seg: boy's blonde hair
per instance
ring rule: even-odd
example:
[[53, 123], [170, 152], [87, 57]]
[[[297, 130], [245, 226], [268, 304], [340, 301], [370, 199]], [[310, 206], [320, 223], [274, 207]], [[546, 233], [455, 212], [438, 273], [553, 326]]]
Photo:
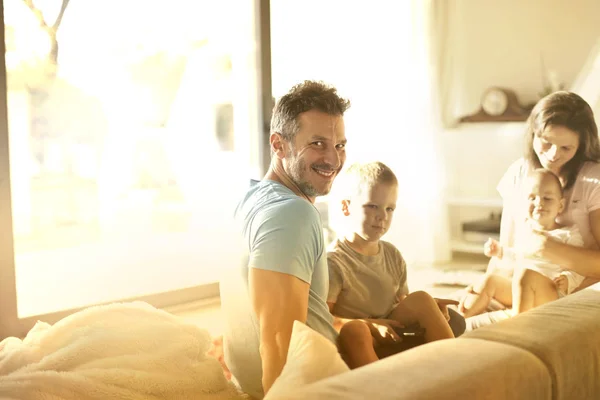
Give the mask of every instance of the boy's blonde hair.
[[363, 191], [370, 190], [376, 185], [380, 184], [397, 185], [398, 181], [396, 176], [391, 169], [382, 162], [376, 161], [377, 162], [361, 163], [353, 163], [346, 171], [345, 176], [344, 195], [348, 197], [359, 194]]

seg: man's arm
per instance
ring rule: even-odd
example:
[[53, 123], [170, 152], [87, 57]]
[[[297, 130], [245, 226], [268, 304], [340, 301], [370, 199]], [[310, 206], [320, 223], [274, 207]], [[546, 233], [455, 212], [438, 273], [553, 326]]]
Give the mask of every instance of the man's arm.
[[249, 291], [251, 303], [258, 320], [260, 329], [260, 352], [262, 363], [262, 381], [263, 389], [266, 394], [274, 382], [281, 373], [286, 361], [294, 321], [296, 320], [306, 323], [308, 308], [309, 284], [292, 275], [254, 268], [249, 269]]

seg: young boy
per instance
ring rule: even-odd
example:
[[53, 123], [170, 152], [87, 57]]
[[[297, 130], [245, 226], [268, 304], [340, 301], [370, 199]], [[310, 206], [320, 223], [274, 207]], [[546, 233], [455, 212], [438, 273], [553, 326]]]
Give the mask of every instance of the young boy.
[[424, 342], [455, 337], [442, 310], [447, 314], [446, 304], [453, 304], [452, 300], [439, 300], [440, 304], [426, 292], [415, 292], [409, 294], [405, 261], [399, 251], [390, 243], [380, 240], [390, 227], [398, 195], [398, 182], [393, 172], [381, 162], [366, 164], [353, 164], [346, 172], [346, 192], [341, 203], [342, 212], [348, 224], [349, 233], [334, 242], [328, 250], [328, 263], [330, 274], [330, 287], [327, 301], [331, 312], [342, 324], [339, 340], [340, 350], [351, 369], [359, 367], [402, 350], [401, 339], [394, 329], [417, 324], [424, 329]]
[[[513, 313], [521, 313], [570, 293], [583, 281], [584, 277], [572, 271], [562, 269], [560, 266], [533, 259], [526, 259], [519, 250], [505, 247], [495, 240], [489, 239], [484, 248], [484, 253], [489, 257], [494, 257], [510, 263], [516, 267], [512, 279], [494, 274], [487, 274], [480, 283], [469, 289], [469, 293], [461, 302], [458, 309], [467, 317], [484, 312], [493, 298], [508, 307], [512, 307]], [[527, 198], [527, 217], [526, 222], [533, 229], [546, 232], [550, 238], [576, 246], [583, 246], [583, 239], [575, 227], [561, 227], [555, 220], [564, 208], [564, 202], [562, 186], [557, 176], [545, 169], [536, 169], [526, 182], [525, 191]]]

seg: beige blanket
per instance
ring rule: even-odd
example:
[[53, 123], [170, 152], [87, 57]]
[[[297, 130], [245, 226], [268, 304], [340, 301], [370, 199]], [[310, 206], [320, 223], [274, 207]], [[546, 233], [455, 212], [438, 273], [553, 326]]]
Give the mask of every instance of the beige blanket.
[[92, 307], [74, 314], [51, 326], [39, 321], [23, 340], [9, 337], [0, 343], [0, 400], [102, 400], [117, 399], [121, 400], [156, 399], [167, 400], [208, 399], [215, 400], [244, 398], [225, 377], [217, 360], [206, 355], [211, 342], [208, 332], [193, 325], [185, 323], [177, 317], [141, 302]]

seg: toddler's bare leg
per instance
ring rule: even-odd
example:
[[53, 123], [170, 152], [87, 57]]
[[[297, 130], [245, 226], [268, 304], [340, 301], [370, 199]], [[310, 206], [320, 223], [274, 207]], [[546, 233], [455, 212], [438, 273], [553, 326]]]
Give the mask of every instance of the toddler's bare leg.
[[438, 306], [436, 301], [428, 293], [421, 291], [417, 291], [410, 294], [402, 301], [398, 305], [391, 313], [389, 318], [397, 321], [405, 326], [417, 323], [426, 330], [424, 340], [428, 342], [442, 339], [453, 338], [454, 336], [448, 323]]
[[512, 305], [512, 295], [511, 280], [503, 276], [492, 274], [487, 274], [478, 284], [473, 287], [474, 294], [468, 295], [462, 302], [463, 313], [465, 318], [480, 314], [486, 310], [493, 298], [507, 306]]
[[338, 339], [341, 352], [344, 359], [351, 370], [373, 362], [379, 359], [374, 349], [374, 340], [367, 324], [359, 320], [354, 320], [344, 324], [340, 331]]
[[513, 296], [514, 300], [513, 309], [516, 313], [521, 313], [530, 309], [557, 299], [558, 295], [556, 287], [553, 281], [539, 272], [528, 269], [523, 269], [515, 278], [513, 284]]

